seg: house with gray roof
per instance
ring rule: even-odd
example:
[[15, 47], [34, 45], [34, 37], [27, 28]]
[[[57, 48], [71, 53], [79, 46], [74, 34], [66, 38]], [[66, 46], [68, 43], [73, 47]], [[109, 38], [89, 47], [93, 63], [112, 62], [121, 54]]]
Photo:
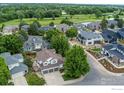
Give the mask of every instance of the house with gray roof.
[[104, 46], [103, 47], [101, 53], [111, 59], [113, 63], [118, 65], [123, 64], [124, 66], [124, 46], [120, 44], [108, 44]]
[[2, 35], [10, 35], [19, 31], [19, 27], [15, 25], [11, 25], [9, 26], [5, 26], [2, 31]]
[[57, 71], [63, 67], [64, 61], [63, 57], [59, 54], [56, 54], [56, 51], [53, 49], [44, 49], [41, 51], [37, 52], [36, 56], [36, 60], [33, 64], [33, 67], [35, 71], [41, 71], [42, 74], [45, 74], [50, 73], [56, 71]]
[[118, 30], [117, 33], [119, 39], [123, 39], [124, 41], [124, 28], [122, 28]]
[[60, 25], [56, 25], [56, 29], [58, 29], [60, 31], [65, 32], [72, 27], [66, 24], [58, 24]]
[[47, 31], [55, 29], [54, 28], [54, 26], [40, 26], [42, 27], [38, 28], [38, 31]]
[[24, 63], [23, 65], [24, 59], [22, 55], [23, 54], [18, 54], [12, 55], [8, 52], [4, 52], [6, 53], [2, 53], [1, 52], [0, 57], [4, 58], [5, 62], [8, 67], [8, 69], [9, 69], [12, 76], [12, 77], [16, 77], [23, 76], [28, 72], [28, 68]]
[[97, 30], [101, 29], [100, 21], [95, 21], [97, 22], [89, 22], [81, 23], [84, 27], [92, 30]]
[[117, 25], [117, 21], [112, 18], [113, 19], [108, 19], [107, 22], [108, 22], [108, 26], [111, 26], [113, 23], [113, 25]]
[[23, 25], [22, 27], [21, 25], [21, 30], [26, 31], [27, 33], [28, 29], [29, 31], [30, 25]]
[[107, 43], [116, 43], [117, 41], [117, 37], [118, 39], [117, 35], [118, 34], [114, 31], [106, 29], [107, 30], [102, 31], [102, 33], [101, 34], [104, 39], [104, 42]]
[[80, 30], [79, 32], [78, 30], [78, 34], [77, 37], [78, 41], [87, 46], [88, 45], [93, 45], [101, 43], [103, 40], [103, 39], [101, 35], [101, 34], [93, 32]]
[[24, 51], [32, 51], [39, 50], [45, 47], [48, 47], [48, 45], [43, 39], [41, 36], [29, 36], [27, 41], [24, 43], [23, 48]]

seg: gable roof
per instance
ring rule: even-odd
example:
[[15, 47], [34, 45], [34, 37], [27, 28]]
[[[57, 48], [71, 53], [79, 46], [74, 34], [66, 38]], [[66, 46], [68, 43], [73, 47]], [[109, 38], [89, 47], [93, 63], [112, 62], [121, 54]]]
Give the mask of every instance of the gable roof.
[[86, 39], [91, 39], [98, 38], [102, 38], [100, 34], [92, 32], [86, 31], [84, 31], [80, 29], [79, 34]]
[[46, 31], [54, 29], [54, 27], [52, 26], [43, 26], [37, 29], [40, 31]]
[[104, 50], [105, 49], [108, 51], [110, 51], [108, 52], [118, 57], [119, 58], [124, 59], [124, 55], [120, 52], [118, 50], [122, 51], [124, 54], [124, 46], [119, 44], [108, 44], [104, 46]]
[[116, 41], [117, 39], [117, 35], [114, 31], [106, 29], [107, 30], [102, 31], [102, 33], [101, 34], [104, 39], [104, 40], [111, 41], [112, 40]]
[[33, 49], [36, 43], [37, 44], [43, 44], [43, 40], [41, 36], [31, 36], [31, 34], [28, 38], [28, 40], [24, 43], [23, 48], [25, 51], [30, 48], [32, 48]]
[[12, 26], [5, 26], [3, 29], [3, 31], [8, 30], [8, 31], [12, 31], [18, 29], [19, 27], [15, 25], [10, 25]]
[[6, 52], [1, 54], [0, 55], [3, 59], [4, 58], [5, 61], [7, 65], [10, 65], [18, 63], [18, 61], [15, 57], [11, 56], [9, 52]]
[[28, 67], [24, 64], [19, 64], [21, 65], [14, 67], [11, 71], [10, 69], [11, 74], [15, 74], [23, 71], [28, 71]]
[[[46, 49], [42, 49], [44, 50], [37, 52], [36, 56], [36, 60], [41, 62], [41, 64], [38, 64], [41, 66], [41, 70], [46, 69], [53, 67], [59, 66], [64, 63], [64, 59], [63, 58], [60, 54], [56, 54], [54, 49], [48, 49], [50, 50]], [[53, 64], [51, 64], [51, 63], [46, 66], [45, 66], [42, 64], [48, 60], [49, 59], [57, 59], [57, 63]]]

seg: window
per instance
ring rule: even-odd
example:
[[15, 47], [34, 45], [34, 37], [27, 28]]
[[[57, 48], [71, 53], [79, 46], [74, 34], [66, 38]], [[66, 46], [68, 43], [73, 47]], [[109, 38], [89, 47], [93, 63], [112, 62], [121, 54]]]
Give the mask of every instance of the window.
[[58, 71], [58, 68], [54, 68], [54, 71]]
[[43, 74], [47, 74], [48, 73], [47, 69], [46, 71], [43, 71]]
[[88, 44], [92, 44], [92, 42], [88, 42]]
[[53, 69], [50, 69], [49, 71], [50, 73], [53, 72]]

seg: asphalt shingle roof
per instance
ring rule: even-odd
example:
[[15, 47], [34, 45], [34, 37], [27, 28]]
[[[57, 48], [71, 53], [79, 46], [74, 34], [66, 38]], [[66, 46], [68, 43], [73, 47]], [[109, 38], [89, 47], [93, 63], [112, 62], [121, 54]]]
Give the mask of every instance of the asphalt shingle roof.
[[21, 65], [14, 67], [11, 71], [10, 69], [11, 74], [15, 74], [23, 71], [28, 71], [28, 67], [24, 64], [19, 64]]
[[105, 49], [111, 53], [112, 54], [116, 56], [121, 59], [124, 59], [124, 55], [120, 52], [118, 50], [122, 51], [124, 54], [124, 46], [119, 44], [108, 44], [104, 46], [104, 50]]
[[81, 30], [80, 33], [80, 35], [86, 39], [92, 39], [97, 38], [101, 38], [101, 35], [97, 33], [85, 31]]

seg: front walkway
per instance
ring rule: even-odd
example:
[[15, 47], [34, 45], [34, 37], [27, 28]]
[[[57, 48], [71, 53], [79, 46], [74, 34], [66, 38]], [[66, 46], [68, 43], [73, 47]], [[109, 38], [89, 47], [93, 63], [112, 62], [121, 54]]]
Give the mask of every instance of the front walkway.
[[18, 77], [14, 78], [16, 77], [12, 77], [14, 84], [15, 85], [28, 85], [26, 80], [24, 76], [20, 76]]

